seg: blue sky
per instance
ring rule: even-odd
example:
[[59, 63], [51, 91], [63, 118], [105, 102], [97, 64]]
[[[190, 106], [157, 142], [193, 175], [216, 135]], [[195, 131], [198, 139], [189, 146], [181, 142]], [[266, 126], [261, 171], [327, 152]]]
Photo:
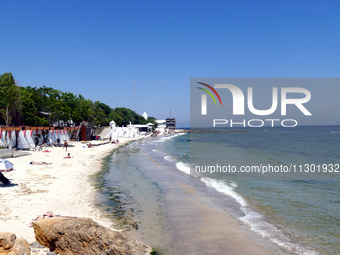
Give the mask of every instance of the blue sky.
[[167, 118], [170, 110], [177, 119], [179, 126], [189, 126], [190, 94], [190, 78], [211, 77], [221, 78], [234, 77], [240, 78], [257, 77], [339, 77], [340, 57], [339, 37], [340, 25], [340, 5], [338, 1], [225, 1], [176, 0], [158, 1], [88, 1], [64, 0], [6, 1], [0, 0], [1, 13], [0, 17], [1, 37], [0, 73], [12, 72], [20, 86], [49, 86], [60, 90], [81, 94], [86, 98], [102, 101], [113, 108], [122, 106], [134, 109], [134, 81], [137, 80], [137, 112], [141, 114], [145, 111], [156, 118]]

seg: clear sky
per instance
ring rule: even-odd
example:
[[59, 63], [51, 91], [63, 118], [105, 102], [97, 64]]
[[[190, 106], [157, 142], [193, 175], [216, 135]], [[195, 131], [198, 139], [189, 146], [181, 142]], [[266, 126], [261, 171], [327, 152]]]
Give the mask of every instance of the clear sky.
[[98, 100], [107, 104], [113, 108], [123, 106], [135, 110], [134, 93], [134, 81], [137, 81], [137, 111], [140, 115], [145, 111], [151, 116], [162, 119], [168, 117], [170, 109], [177, 120], [179, 126], [189, 126], [190, 96], [190, 78], [211, 77], [339, 77], [340, 59], [340, 1], [298, 1], [292, 0], [272, 1], [182, 0], [89, 1], [85, 0], [36, 0], [32, 1], [0, 0], [0, 73], [12, 72], [20, 86], [49, 86], [62, 91], [67, 91], [82, 95], [94, 101]]

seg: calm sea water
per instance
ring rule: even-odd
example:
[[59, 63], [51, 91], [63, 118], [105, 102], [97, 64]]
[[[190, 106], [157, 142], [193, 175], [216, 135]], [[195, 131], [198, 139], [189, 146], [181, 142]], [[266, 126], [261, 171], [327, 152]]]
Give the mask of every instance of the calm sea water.
[[[153, 171], [161, 171], [163, 166], [189, 174], [191, 164], [191, 174], [197, 176], [209, 187], [215, 189], [225, 195], [234, 198], [241, 206], [242, 215], [241, 220], [259, 234], [297, 254], [340, 254], [340, 169], [336, 167], [340, 162], [340, 126], [321, 126], [319, 127], [300, 127], [292, 129], [256, 129], [243, 132], [194, 133], [189, 134], [160, 137], [129, 145], [121, 153], [117, 153], [112, 156], [109, 174], [103, 176], [107, 184], [106, 192], [114, 187], [119, 190], [119, 195], [124, 201], [126, 210], [149, 210], [148, 215], [157, 212], [158, 217], [161, 213], [162, 191], [158, 188], [156, 183], [148, 181], [148, 170], [152, 162], [157, 162], [157, 167]], [[237, 170], [242, 166], [262, 166], [260, 164], [274, 166], [296, 166], [296, 171], [281, 173], [209, 173], [195, 172], [198, 166], [204, 170], [203, 166], [235, 166]], [[311, 167], [309, 172], [300, 171], [299, 165]], [[139, 196], [141, 201], [149, 199], [150, 203], [137, 203]], [[132, 173], [124, 171], [127, 167], [136, 170]], [[333, 170], [325, 171], [326, 167], [333, 166]], [[112, 198], [113, 194], [106, 194], [107, 198]], [[111, 211], [120, 211], [116, 207]], [[107, 203], [114, 207], [112, 201]]]

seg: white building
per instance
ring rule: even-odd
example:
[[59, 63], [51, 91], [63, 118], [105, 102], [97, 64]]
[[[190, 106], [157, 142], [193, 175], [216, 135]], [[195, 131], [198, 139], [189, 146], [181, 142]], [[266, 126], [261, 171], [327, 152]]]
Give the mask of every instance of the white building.
[[142, 115], [145, 119], [146, 121], [148, 117], [148, 115], [145, 111]]
[[130, 124], [126, 127], [117, 127], [115, 122], [111, 121], [109, 124], [109, 128], [105, 128], [101, 133], [100, 136], [104, 139], [108, 139], [111, 137], [112, 140], [116, 140], [116, 139], [124, 137], [125, 138], [137, 138], [143, 135], [149, 135], [151, 131], [152, 133], [152, 128], [153, 124], [149, 123], [145, 125], [132, 125], [130, 121]]
[[166, 133], [167, 132], [166, 129], [166, 120], [157, 120], [155, 121], [159, 124], [158, 125], [156, 129], [156, 131], [157, 131], [162, 134], [162, 133]]

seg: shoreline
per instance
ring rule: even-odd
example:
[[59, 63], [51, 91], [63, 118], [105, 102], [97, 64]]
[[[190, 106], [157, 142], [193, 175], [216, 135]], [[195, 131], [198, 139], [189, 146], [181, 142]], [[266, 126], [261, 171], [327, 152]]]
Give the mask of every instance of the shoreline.
[[[124, 198], [121, 202], [128, 215], [134, 212], [130, 222], [138, 224], [138, 228], [131, 228], [127, 233], [134, 238], [150, 245], [162, 254], [199, 254], [293, 254], [284, 248], [277, 245], [253, 231], [239, 219], [239, 211], [237, 202], [215, 190], [206, 186], [204, 182], [168, 165], [162, 165], [163, 155], [158, 158], [150, 156], [153, 147], [142, 148], [141, 144], [147, 145], [150, 141], [144, 140], [120, 150], [119, 157], [113, 157], [112, 172], [106, 177], [110, 185], [116, 184], [117, 194], [112, 195]], [[119, 168], [123, 164], [125, 169]], [[160, 211], [159, 206], [163, 207]]]
[[[56, 215], [66, 216], [87, 217], [92, 219], [102, 225], [112, 229], [113, 223], [107, 218], [103, 214], [95, 204], [95, 196], [96, 190], [90, 177], [101, 170], [103, 158], [116, 149], [125, 144], [136, 139], [121, 138], [119, 145], [109, 144], [89, 148], [83, 143], [70, 141], [67, 152], [61, 147], [47, 147], [48, 152], [36, 152], [30, 151], [31, 155], [15, 158], [6, 159], [14, 164], [14, 170], [4, 173], [7, 178], [11, 180], [12, 185], [8, 186], [0, 185], [0, 204], [2, 205], [0, 211], [0, 228], [2, 232], [10, 232], [16, 234], [17, 238], [21, 237], [25, 239], [30, 243], [36, 242], [33, 228], [29, 227], [29, 222], [38, 215], [51, 211]], [[30, 165], [31, 161], [53, 163], [50, 165]], [[68, 153], [71, 153], [71, 158], [64, 158]]]

